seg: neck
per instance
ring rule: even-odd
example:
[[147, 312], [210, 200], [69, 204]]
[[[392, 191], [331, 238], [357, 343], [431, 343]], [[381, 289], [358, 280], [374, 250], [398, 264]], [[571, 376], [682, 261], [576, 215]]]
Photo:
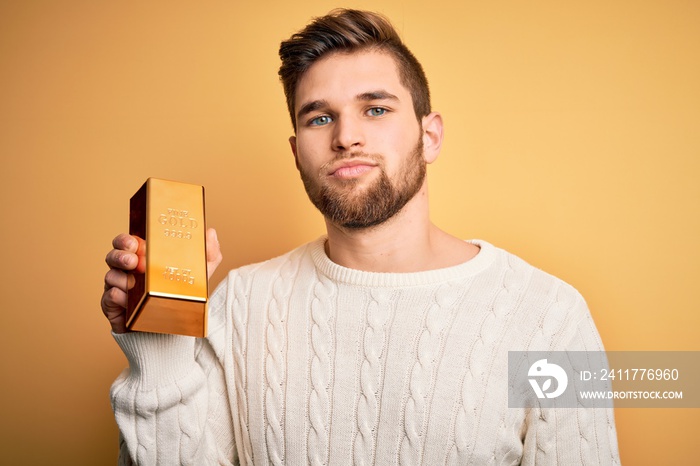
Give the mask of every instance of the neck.
[[428, 204], [427, 187], [425, 183], [420, 191], [406, 205], [399, 213], [382, 224], [371, 228], [356, 230], [344, 228], [326, 221], [328, 236], [326, 252], [332, 261], [342, 266], [358, 270], [373, 272], [415, 272], [448, 267], [467, 261], [479, 251], [477, 247], [449, 235], [430, 222]]

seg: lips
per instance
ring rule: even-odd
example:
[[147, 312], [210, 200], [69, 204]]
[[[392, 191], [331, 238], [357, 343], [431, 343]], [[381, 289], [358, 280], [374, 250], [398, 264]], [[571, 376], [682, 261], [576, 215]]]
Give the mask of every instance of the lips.
[[329, 176], [339, 178], [351, 178], [359, 176], [370, 171], [377, 166], [377, 162], [359, 159], [354, 159], [352, 160], [348, 160], [332, 165], [328, 173]]

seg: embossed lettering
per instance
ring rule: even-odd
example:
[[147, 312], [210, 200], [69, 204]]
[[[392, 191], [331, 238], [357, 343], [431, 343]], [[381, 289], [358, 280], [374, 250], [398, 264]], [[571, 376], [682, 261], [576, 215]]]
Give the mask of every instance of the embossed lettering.
[[175, 267], [171, 266], [166, 266], [163, 275], [165, 279], [172, 281], [180, 282], [185, 284], [192, 285], [195, 283], [195, 278], [192, 274], [191, 269]]
[[189, 216], [189, 211], [180, 209], [168, 208], [166, 213], [160, 214], [158, 218], [159, 223], [169, 228], [164, 229], [165, 236], [173, 238], [191, 239], [191, 234], [181, 231], [184, 230], [193, 230], [198, 228], [199, 226], [198, 220]]

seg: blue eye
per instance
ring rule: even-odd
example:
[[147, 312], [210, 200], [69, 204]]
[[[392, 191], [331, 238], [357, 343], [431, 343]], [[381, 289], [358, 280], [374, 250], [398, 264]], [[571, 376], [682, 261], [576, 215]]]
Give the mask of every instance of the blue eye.
[[381, 116], [385, 114], [387, 110], [383, 108], [379, 107], [375, 107], [370, 109], [367, 112], [369, 116]]
[[332, 120], [330, 116], [324, 115], [322, 115], [315, 118], [314, 118], [310, 121], [310, 125], [315, 126], [323, 126], [329, 124]]

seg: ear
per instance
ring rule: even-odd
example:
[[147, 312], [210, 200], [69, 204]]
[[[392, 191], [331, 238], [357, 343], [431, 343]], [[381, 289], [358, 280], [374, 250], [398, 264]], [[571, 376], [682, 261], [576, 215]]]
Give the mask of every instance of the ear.
[[425, 161], [429, 164], [434, 162], [438, 157], [443, 139], [443, 132], [444, 130], [442, 118], [440, 114], [436, 112], [433, 112], [422, 118], [421, 122], [423, 133], [424, 157]]
[[297, 153], [296, 136], [290, 136], [289, 141], [290, 146], [295, 160], [295, 164], [298, 170], [299, 170], [299, 163], [297, 155]]

